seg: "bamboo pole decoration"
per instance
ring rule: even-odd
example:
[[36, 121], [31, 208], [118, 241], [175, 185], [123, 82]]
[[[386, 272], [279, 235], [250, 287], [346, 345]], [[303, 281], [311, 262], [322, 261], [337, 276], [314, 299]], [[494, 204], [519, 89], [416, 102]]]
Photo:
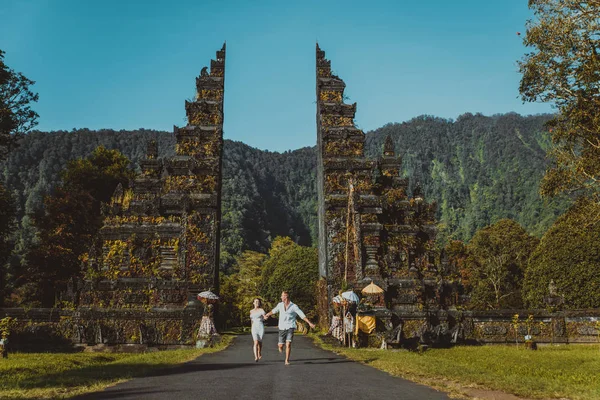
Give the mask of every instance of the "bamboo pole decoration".
[[[349, 244], [351, 213], [354, 214], [354, 203], [353, 198], [354, 189], [353, 180], [350, 176], [348, 182], [349, 187], [348, 192], [348, 205], [347, 209], [346, 232], [346, 240], [345, 257], [344, 278], [344, 282], [347, 282], [347, 278], [349, 257]], [[352, 225], [355, 231], [354, 215], [352, 215]], [[356, 234], [354, 231], [354, 243], [356, 240]], [[355, 248], [356, 251], [356, 245]]]
[[342, 309], [342, 319], [341, 317], [342, 325], [343, 341], [343, 345], [345, 348], [346, 342], [346, 330], [344, 321], [346, 309], [346, 305], [344, 304], [343, 304]]

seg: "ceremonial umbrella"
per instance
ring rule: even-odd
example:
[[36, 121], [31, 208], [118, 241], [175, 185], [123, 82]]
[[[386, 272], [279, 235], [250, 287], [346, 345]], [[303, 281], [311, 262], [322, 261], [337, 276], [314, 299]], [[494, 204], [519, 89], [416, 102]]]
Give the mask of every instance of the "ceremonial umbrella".
[[218, 302], [219, 300], [219, 296], [214, 293], [210, 291], [202, 291], [204, 292], [200, 292], [197, 296], [198, 300], [199, 300], [207, 304], [213, 304]]
[[350, 302], [358, 303], [360, 300], [360, 299], [356, 293], [353, 292], [355, 291], [350, 290], [341, 294], [342, 298], [343, 298]]
[[364, 288], [362, 289], [362, 293], [368, 295], [375, 295], [380, 294], [384, 292], [384, 290], [372, 282]]

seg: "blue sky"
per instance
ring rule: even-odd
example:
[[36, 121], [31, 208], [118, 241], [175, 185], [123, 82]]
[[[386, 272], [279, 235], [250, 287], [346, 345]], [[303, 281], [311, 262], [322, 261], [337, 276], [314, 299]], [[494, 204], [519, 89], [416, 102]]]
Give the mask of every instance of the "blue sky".
[[516, 31], [525, 32], [525, 21], [531, 16], [525, 0], [386, 0], [358, 1], [230, 0], [160, 1], [0, 0], [0, 49], [6, 51], [5, 62], [12, 68], [35, 80], [40, 99], [34, 109], [40, 114], [38, 130], [51, 130], [80, 128], [153, 129], [172, 131], [172, 125], [185, 125], [184, 99], [194, 96], [195, 78], [226, 40], [227, 50], [224, 136], [263, 149], [281, 151], [315, 145], [315, 44], [317, 40], [332, 62], [332, 68], [347, 84], [346, 94], [358, 105], [356, 123], [366, 132], [390, 122], [401, 122], [425, 114], [454, 119], [465, 112], [492, 114], [514, 111], [525, 115], [552, 111], [548, 104], [523, 104], [518, 95], [519, 76], [516, 62], [527, 51]]

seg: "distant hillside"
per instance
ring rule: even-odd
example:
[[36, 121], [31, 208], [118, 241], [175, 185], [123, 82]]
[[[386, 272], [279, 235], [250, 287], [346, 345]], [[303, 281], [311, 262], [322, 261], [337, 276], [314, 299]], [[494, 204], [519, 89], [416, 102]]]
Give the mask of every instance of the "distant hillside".
[[[523, 117], [516, 114], [507, 114], [488, 117], [480, 115], [464, 114], [455, 121], [425, 116], [400, 124], [390, 124], [367, 134], [367, 155], [374, 158], [380, 154], [383, 142], [388, 133], [395, 140], [397, 152], [403, 157], [404, 173], [411, 178], [411, 185], [420, 180], [429, 201], [438, 201], [442, 240], [449, 237], [468, 240], [476, 230], [502, 218], [513, 218], [539, 237], [568, 205], [565, 200], [545, 202], [540, 199], [537, 188], [546, 166], [545, 152], [550, 142], [543, 126], [549, 115]], [[280, 153], [259, 150], [241, 143], [226, 140], [224, 149], [222, 246], [224, 265], [228, 264], [232, 256], [246, 249], [265, 252], [274, 236], [285, 235], [304, 245], [314, 244], [316, 237], [316, 152], [315, 147]], [[161, 156], [171, 156], [174, 151], [174, 138], [171, 133], [147, 130], [123, 131], [81, 129], [68, 132], [34, 132], [26, 136], [17, 150], [12, 153], [3, 169], [3, 180], [16, 199], [20, 224], [13, 263], [17, 263], [35, 238], [28, 215], [41, 206], [44, 195], [50, 192], [59, 179], [59, 173], [68, 160], [86, 156], [98, 145], [118, 149], [131, 159], [134, 166], [144, 154], [147, 140], [158, 139]]]
[[502, 218], [510, 218], [516, 220], [532, 234], [540, 237], [568, 205], [567, 199], [541, 200], [538, 191], [539, 183], [547, 167], [546, 152], [551, 142], [544, 125], [552, 115], [521, 116], [515, 113], [497, 115], [489, 117], [467, 113], [453, 121], [427, 116], [422, 116], [401, 124], [389, 124], [367, 134], [367, 154], [372, 157], [379, 154], [386, 136], [390, 135], [395, 139], [397, 153], [402, 155], [404, 172], [411, 180], [411, 184], [420, 181], [423, 186], [427, 199], [438, 201], [441, 238], [451, 237], [468, 241], [477, 230]]

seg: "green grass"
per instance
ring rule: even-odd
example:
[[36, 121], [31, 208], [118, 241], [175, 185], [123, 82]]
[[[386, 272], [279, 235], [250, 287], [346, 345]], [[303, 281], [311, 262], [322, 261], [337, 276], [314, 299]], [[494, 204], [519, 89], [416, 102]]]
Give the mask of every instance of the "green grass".
[[422, 383], [447, 391], [460, 394], [468, 394], [468, 388], [479, 388], [502, 391], [524, 397], [539, 398], [600, 399], [600, 345], [577, 345], [541, 346], [536, 352], [513, 346], [459, 346], [448, 349], [430, 349], [421, 354], [402, 350], [348, 349], [333, 347], [316, 338], [317, 343], [323, 347], [391, 374]]
[[74, 353], [70, 354], [58, 353], [10, 353], [8, 359], [0, 359], [0, 399], [66, 398], [85, 393], [101, 390], [107, 387], [132, 378], [146, 375], [156, 370], [172, 367], [195, 358], [203, 354], [215, 352], [224, 349], [231, 341], [231, 336], [223, 336], [221, 343], [214, 348], [204, 349], [187, 349], [151, 352], [138, 354], [124, 353]]

